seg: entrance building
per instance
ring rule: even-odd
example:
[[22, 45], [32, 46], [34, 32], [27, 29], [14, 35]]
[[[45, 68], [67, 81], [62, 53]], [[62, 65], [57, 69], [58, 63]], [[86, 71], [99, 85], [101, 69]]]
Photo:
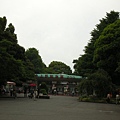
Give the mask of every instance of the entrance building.
[[70, 94], [68, 95], [72, 94], [73, 90], [75, 94], [76, 92], [77, 94], [77, 86], [80, 82], [82, 78], [81, 76], [72, 75], [62, 74], [36, 74], [36, 76], [38, 84], [39, 85], [43, 82], [45, 82], [47, 84], [49, 91], [49, 93], [53, 93], [55, 89], [56, 92], [57, 90], [57, 94]]

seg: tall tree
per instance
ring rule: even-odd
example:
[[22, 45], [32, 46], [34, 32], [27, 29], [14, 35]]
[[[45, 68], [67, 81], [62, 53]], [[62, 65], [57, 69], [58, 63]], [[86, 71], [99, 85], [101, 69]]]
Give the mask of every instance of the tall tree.
[[63, 74], [61, 73], [66, 74], [72, 74], [72, 69], [71, 71], [70, 67], [65, 64], [61, 62], [56, 61], [52, 61], [49, 65], [48, 67], [49, 71], [49, 73], [54, 74]]
[[15, 32], [15, 30], [14, 26], [10, 23], [7, 28], [7, 25], [6, 27], [7, 21], [6, 17], [0, 17], [0, 84], [6, 83], [7, 80], [17, 81], [16, 82], [20, 80], [25, 81], [27, 80], [26, 77], [25, 78], [27, 71], [26, 73], [25, 64], [25, 59], [26, 61], [25, 53], [25, 49], [16, 42], [18, 42], [17, 39], [17, 35], [13, 32]]
[[111, 92], [115, 90], [115, 86], [113, 84], [111, 80], [111, 78], [108, 73], [104, 70], [102, 69], [97, 70], [95, 73], [94, 73], [89, 76], [88, 79], [88, 80], [92, 81], [93, 89], [97, 95], [97, 96], [102, 97], [106, 97], [107, 93]]
[[38, 50], [35, 48], [29, 48], [25, 53], [27, 57], [34, 66], [34, 69], [36, 74], [43, 73], [44, 73], [44, 68], [45, 66], [40, 55], [39, 54]]
[[97, 67], [103, 69], [108, 72], [111, 77], [112, 77], [113, 83], [118, 84], [120, 85], [120, 77], [119, 73], [116, 72], [116, 69], [119, 68], [120, 56], [120, 20], [118, 20], [112, 24], [108, 25], [103, 31], [99, 38], [96, 40], [95, 44], [94, 61], [97, 65]]
[[26, 58], [26, 59], [24, 63], [25, 75], [23, 79], [30, 80], [34, 81], [35, 79], [34, 65], [30, 62], [30, 60]]
[[103, 31], [105, 27], [109, 25], [119, 19], [119, 12], [111, 11], [110, 13], [106, 13], [106, 17], [100, 20], [100, 23], [96, 25], [96, 27], [91, 33], [91, 38], [87, 46], [85, 46], [85, 54], [80, 56], [78, 59], [73, 61], [74, 65], [75, 73], [83, 76], [86, 76], [94, 72], [98, 69], [97, 65], [93, 62], [94, 53], [95, 49], [95, 46], [94, 45], [96, 41], [99, 37]]

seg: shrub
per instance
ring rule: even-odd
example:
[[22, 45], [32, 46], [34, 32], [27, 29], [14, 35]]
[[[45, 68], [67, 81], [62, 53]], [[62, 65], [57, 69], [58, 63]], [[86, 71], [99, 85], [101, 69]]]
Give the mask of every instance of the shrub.
[[47, 93], [45, 89], [41, 89], [40, 92], [41, 93], [44, 95], [47, 95]]

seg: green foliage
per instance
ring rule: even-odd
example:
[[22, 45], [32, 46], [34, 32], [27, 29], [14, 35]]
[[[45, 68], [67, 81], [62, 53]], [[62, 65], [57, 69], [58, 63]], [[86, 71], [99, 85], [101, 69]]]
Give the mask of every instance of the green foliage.
[[83, 94], [89, 95], [93, 94], [94, 86], [93, 85], [93, 81], [92, 80], [84, 79], [83, 79], [78, 86], [79, 93], [82, 95]]
[[[93, 95], [89, 95], [91, 96], [81, 96], [79, 97], [79, 101], [85, 102], [89, 102], [102, 103], [106, 103], [106, 98], [99, 98]], [[114, 101], [114, 103], [115, 103], [115, 102]]]
[[111, 92], [115, 90], [115, 86], [112, 84], [111, 79], [111, 78], [106, 71], [99, 69], [101, 70], [99, 70], [96, 72], [90, 75], [89, 75], [87, 79], [83, 79], [80, 83], [78, 87], [79, 93], [84, 95], [85, 94], [88, 96], [93, 94], [93, 90], [97, 96], [100, 97], [106, 97], [107, 93]]
[[38, 50], [34, 48], [29, 48], [25, 53], [27, 57], [34, 66], [34, 70], [36, 74], [39, 73], [44, 73], [44, 70], [45, 66], [40, 55], [39, 54]]
[[119, 68], [118, 64], [120, 61], [120, 53], [118, 52], [120, 48], [120, 39], [119, 37], [120, 33], [119, 16], [119, 12], [111, 11], [110, 13], [106, 13], [106, 17], [101, 19], [99, 24], [97, 24], [95, 29], [91, 32], [91, 38], [88, 44], [85, 48], [85, 54], [80, 56], [78, 59], [73, 61], [74, 64], [75, 74], [81, 75], [84, 77], [89, 75], [95, 72], [100, 68], [101, 69], [103, 69], [108, 72], [112, 79], [112, 82], [119, 86], [120, 82], [119, 79], [120, 77], [119, 72]]
[[16, 60], [13, 56], [9, 54], [5, 51], [2, 49], [1, 48], [2, 51], [0, 53], [0, 70], [1, 68], [0, 72], [1, 76], [0, 75], [0, 80], [2, 80], [2, 79], [6, 81], [9, 80], [14, 79], [14, 80], [23, 75], [24, 68], [23, 67], [23, 62], [20, 60]]
[[47, 95], [46, 89], [41, 89], [40, 92], [41, 93], [44, 95]]
[[97, 96], [101, 97], [105, 97], [107, 94], [107, 93], [111, 92], [115, 90], [115, 86], [113, 84], [111, 80], [111, 78], [106, 71], [105, 71], [101, 69], [96, 72], [92, 74], [87, 78], [90, 80], [92, 80], [95, 92], [97, 95]]
[[118, 62], [118, 66], [115, 71], [116, 73], [120, 73], [120, 62]]
[[33, 65], [29, 60], [30, 59], [26, 59], [24, 63], [25, 71], [26, 75], [25, 73], [25, 79], [28, 80], [35, 80], [34, 66]]
[[113, 81], [112, 82], [116, 84], [120, 84], [119, 80], [118, 80], [120, 77], [119, 73], [116, 73], [116, 68], [118, 71], [120, 59], [120, 51], [119, 53], [120, 45], [120, 20], [117, 20], [117, 21], [110, 25], [105, 28], [102, 33], [100, 37], [96, 40], [95, 45], [94, 59], [93, 59], [95, 64], [96, 62], [97, 67], [103, 69], [109, 73], [109, 75], [111, 75]]
[[95, 71], [95, 67], [91, 61], [92, 61], [92, 59], [91, 54], [84, 54], [83, 56], [82, 54], [80, 58], [79, 56], [79, 59], [75, 61], [74, 62], [75, 66], [74, 64], [75, 74], [85, 77], [86, 76], [87, 76]]
[[70, 67], [65, 64], [61, 62], [55, 61], [54, 61], [50, 63], [48, 68], [50, 73], [53, 74], [62, 74], [60, 73], [68, 74], [72, 74], [72, 69], [71, 71]]
[[[40, 86], [40, 91], [42, 90], [42, 91], [46, 91], [44, 92], [45, 93], [45, 92], [48, 93], [48, 88], [45, 82], [42, 82]], [[43, 93], [43, 92], [42, 93]]]
[[[25, 49], [21, 46], [18, 44], [17, 43], [17, 37], [15, 33], [13, 32], [15, 32], [15, 28], [14, 27], [11, 23], [6, 28], [7, 21], [6, 17], [2, 17], [4, 18], [0, 18], [0, 85], [5, 84], [7, 83], [5, 82], [9, 80], [16, 82], [20, 81], [24, 81], [24, 82], [29, 79], [26, 79], [28, 75], [27, 71], [25, 71], [29, 69], [28, 68], [26, 61], [25, 53]], [[32, 79], [34, 75], [32, 73], [31, 75]], [[32, 70], [29, 70], [30, 74], [31, 73], [30, 71]]]

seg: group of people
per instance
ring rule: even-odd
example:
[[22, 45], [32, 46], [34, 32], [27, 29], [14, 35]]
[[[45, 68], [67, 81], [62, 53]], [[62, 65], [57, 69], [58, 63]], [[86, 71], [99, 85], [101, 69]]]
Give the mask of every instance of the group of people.
[[0, 95], [4, 95], [6, 92], [6, 88], [5, 90], [4, 86], [0, 86]]
[[6, 93], [10, 93], [10, 96], [16, 98], [17, 97], [16, 86], [12, 87], [12, 86], [8, 89], [10, 90], [6, 90], [6, 89], [3, 85], [0, 89], [0, 95], [6, 95]]
[[[120, 100], [120, 94], [119, 93], [115, 95], [115, 100], [116, 104], [119, 104]], [[110, 103], [112, 96], [112, 94], [110, 93], [107, 94], [107, 100], [106, 98], [107, 103]]]
[[17, 97], [17, 93], [15, 85], [14, 87], [11, 87], [10, 90], [10, 96], [13, 96], [15, 99]]
[[32, 99], [32, 97], [35, 101], [38, 95], [38, 91], [35, 89], [31, 89], [30, 92], [31, 93], [27, 96]]
[[32, 99], [32, 97], [35, 101], [38, 95], [38, 93], [36, 89], [32, 88], [31, 88], [27, 96], [27, 89], [24, 89], [24, 97], [28, 97]]

